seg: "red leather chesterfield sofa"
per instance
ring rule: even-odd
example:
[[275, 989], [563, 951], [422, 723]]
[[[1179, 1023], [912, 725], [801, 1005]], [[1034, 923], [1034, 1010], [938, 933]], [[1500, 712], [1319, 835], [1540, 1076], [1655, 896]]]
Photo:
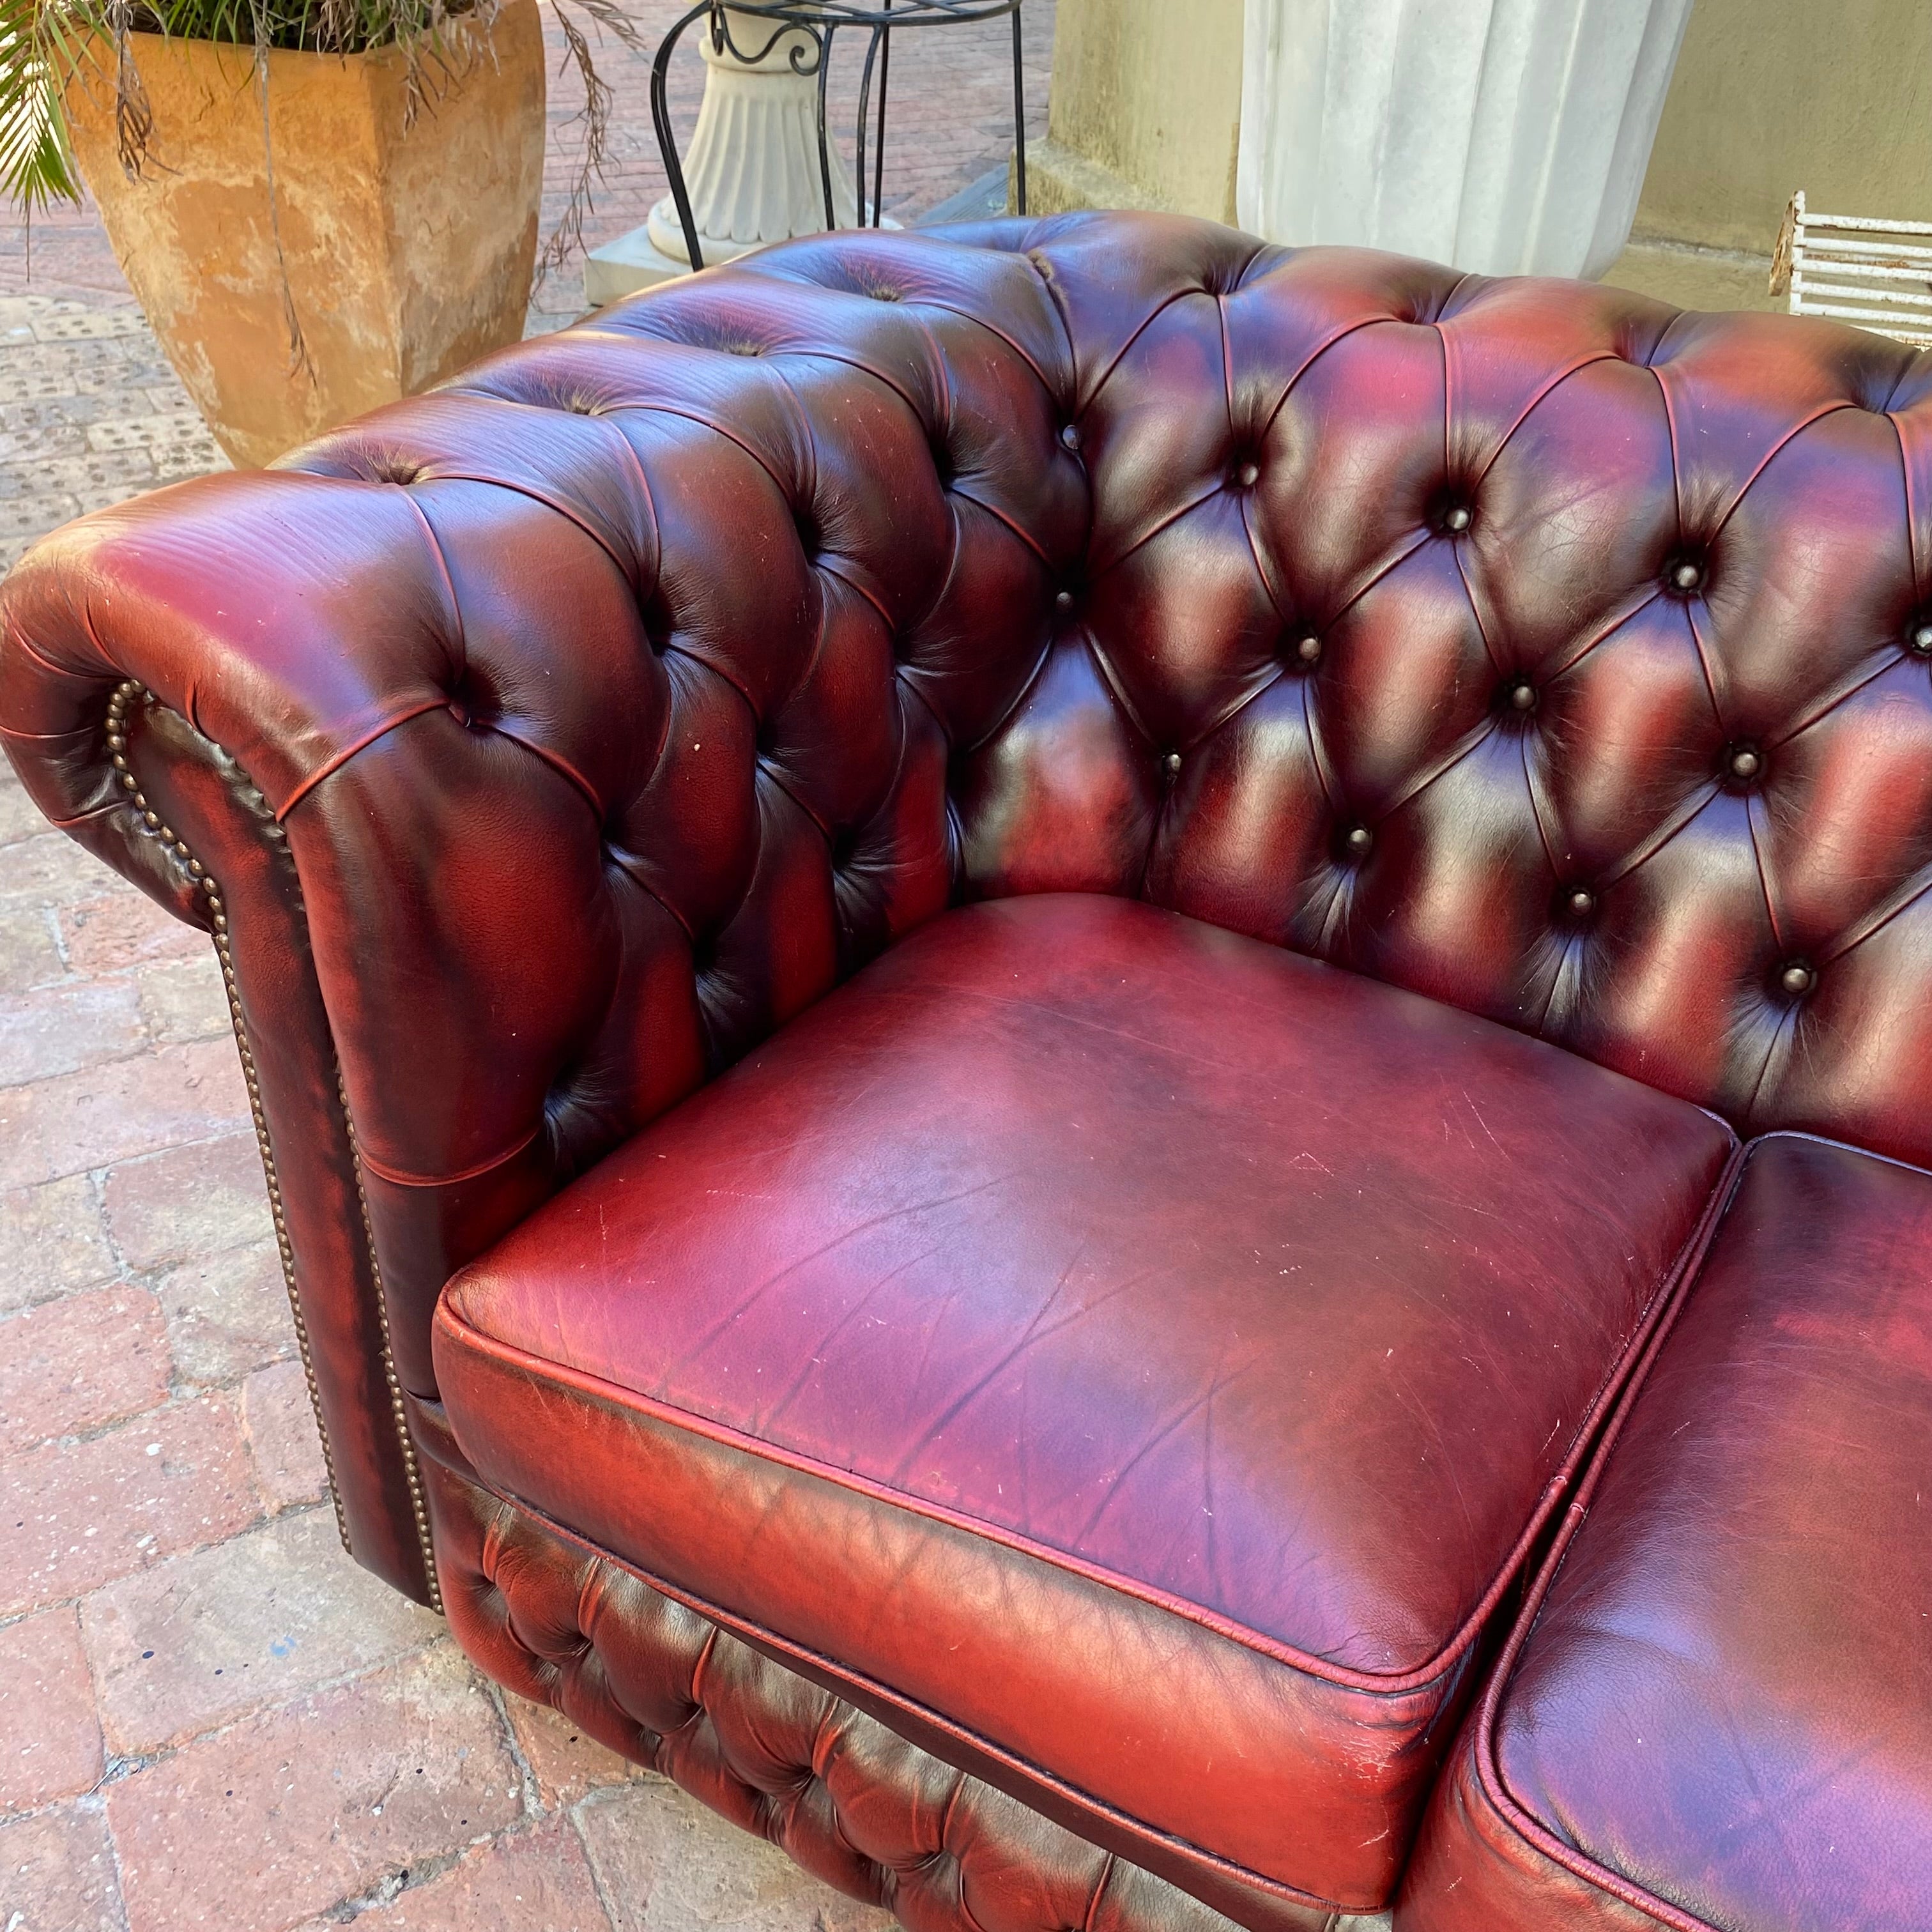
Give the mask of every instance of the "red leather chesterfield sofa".
[[1818, 322], [1683, 315], [1614, 289], [1480, 280], [1382, 256], [1271, 249], [1210, 225], [1114, 215], [802, 242], [615, 308], [248, 474], [192, 482], [82, 521], [37, 548], [4, 586], [0, 732], [46, 813], [218, 944], [350, 1551], [448, 1618], [483, 1666], [923, 1932], [1298, 1932], [1392, 1909], [1398, 1932], [1904, 1932], [1932, 1923], [1932, 358]]

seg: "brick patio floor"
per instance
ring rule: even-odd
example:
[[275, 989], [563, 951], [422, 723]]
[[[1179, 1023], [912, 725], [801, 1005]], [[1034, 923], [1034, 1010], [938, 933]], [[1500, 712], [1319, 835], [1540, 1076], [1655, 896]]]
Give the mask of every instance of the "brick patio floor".
[[[0, 1932], [311, 1932], [356, 1918], [392, 1932], [872, 1932], [886, 1922], [800, 1875], [783, 1857], [475, 1674], [431, 1615], [401, 1601], [350, 1563], [336, 1544], [218, 974], [206, 945], [42, 822], [0, 766]], [[18, 232], [0, 236], [0, 566], [64, 518], [219, 462], [121, 279], [98, 224], [86, 211], [36, 226], [31, 283]], [[992, 28], [940, 31], [896, 54], [887, 209], [910, 218], [1001, 163], [1010, 138], [1006, 42]], [[608, 45], [602, 58], [620, 92], [615, 163], [588, 232], [594, 242], [638, 224], [661, 191], [640, 62]], [[1028, 39], [1033, 117], [1041, 119], [1053, 9], [1031, 0]], [[567, 320], [580, 272], [573, 262], [540, 298], [533, 327]], [[649, 0], [634, 15], [653, 34], [676, 8]], [[569, 164], [556, 156], [548, 176], [554, 212]]]

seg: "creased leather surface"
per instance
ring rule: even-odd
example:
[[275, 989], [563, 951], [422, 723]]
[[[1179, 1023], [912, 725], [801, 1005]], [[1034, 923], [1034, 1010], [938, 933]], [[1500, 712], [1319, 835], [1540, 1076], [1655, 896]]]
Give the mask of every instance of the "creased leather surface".
[[1138, 896], [1499, 1018], [1720, 1111], [1743, 1128], [1805, 1125], [1923, 1159], [1932, 1003], [1922, 996], [1932, 808], [1932, 692], [1907, 640], [1932, 601], [1932, 373], [1876, 338], [1784, 317], [1688, 318], [1616, 290], [1478, 280], [1346, 250], [1279, 251], [1206, 224], [1110, 214], [800, 242], [613, 310], [309, 446], [276, 472], [200, 479], [86, 518], [37, 548], [0, 591], [0, 739], [49, 814], [172, 905], [186, 896], [107, 766], [101, 727], [112, 685], [133, 676], [231, 755], [288, 831], [322, 998], [358, 1124], [402, 1381], [431, 1395], [428, 1321], [442, 1280], [551, 1192], [948, 899], [1064, 887]]
[[1556, 1928], [1744, 1928], [1764, 1932], [1923, 1932], [1932, 1900], [1932, 1175], [1803, 1138], [1777, 1136], [1756, 1144], [1708, 1262], [1620, 1432], [1589, 1508], [1444, 1781], [1396, 1914], [1400, 1932], [1556, 1932]]
[[1142, 904], [1086, 895], [1035, 896], [955, 911], [926, 926], [524, 1223], [449, 1284], [438, 1320], [438, 1376], [457, 1439], [486, 1479], [644, 1567], [916, 1699], [1131, 1815], [1268, 1877], [1354, 1906], [1386, 1901], [1437, 1758], [1468, 1647], [1672, 1285], [1735, 1144], [1709, 1114], [1489, 1022]]
[[433, 1461], [426, 1465], [439, 1560], [452, 1628], [467, 1652], [502, 1683], [564, 1712], [573, 1723], [627, 1756], [655, 1768], [838, 1890], [892, 1910], [912, 1932], [1227, 1932], [1228, 1916], [1261, 1932], [1378, 1932], [1385, 1919], [1356, 1918], [1201, 1871], [1190, 1874], [1196, 1887], [1215, 1894], [1220, 1911], [1125, 1857], [1057, 1825], [1006, 1791], [950, 1766], [610, 1560]]
[[[357, 1124], [401, 1379], [430, 1395], [430, 1316], [443, 1280], [586, 1167], [948, 903], [1064, 889], [1142, 898], [1496, 1018], [1718, 1111], [1744, 1131], [1802, 1126], [1917, 1161], [1930, 1158], [1932, 694], [1914, 637], [1932, 622], [1932, 361], [1855, 331], [1783, 317], [1687, 317], [1616, 290], [1475, 280], [1382, 256], [1270, 249], [1204, 224], [1103, 214], [800, 242], [612, 310], [314, 445], [274, 472], [204, 478], [88, 518], [38, 547], [0, 589], [0, 742], [49, 815], [178, 911], [192, 894], [112, 777], [103, 729], [110, 692], [131, 677], [203, 735], [286, 830], [320, 1000]], [[300, 1096], [327, 1092], [310, 1002], [256, 979], [250, 1021], [288, 1041]], [[316, 1211], [344, 1203], [334, 1127], [297, 1124], [284, 1164], [331, 1169]], [[324, 1240], [316, 1292], [344, 1298], [337, 1333], [367, 1333], [368, 1282], [328, 1276]], [[336, 1397], [354, 1405], [375, 1384], [365, 1360], [344, 1369]], [[236, 941], [286, 910], [240, 898]]]
[[848, 234], [799, 242], [622, 305], [306, 447], [275, 472], [202, 479], [86, 519], [35, 549], [5, 589], [0, 729], [36, 798], [80, 836], [164, 891], [139, 817], [112, 802], [98, 736], [108, 686], [134, 674], [232, 754], [286, 824], [364, 1154], [405, 1384], [430, 1394], [428, 1322], [443, 1278], [554, 1189], [951, 898], [1066, 888], [1138, 896], [1496, 1017], [1720, 1111], [1745, 1130], [1801, 1125], [1923, 1159], [1932, 1002], [1922, 997], [1932, 834], [1932, 691], [1907, 639], [1932, 610], [1932, 370], [1877, 338], [1789, 317], [1687, 317], [1618, 290], [1480, 280], [1348, 250], [1278, 251], [1208, 224], [1096, 214], [919, 236]]

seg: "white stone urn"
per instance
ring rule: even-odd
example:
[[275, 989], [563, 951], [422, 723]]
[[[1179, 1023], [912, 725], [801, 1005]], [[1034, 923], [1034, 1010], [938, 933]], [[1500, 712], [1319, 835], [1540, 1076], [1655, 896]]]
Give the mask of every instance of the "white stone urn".
[[1242, 225], [1274, 242], [1354, 243], [1424, 257], [1478, 272], [1598, 276], [1611, 266], [1626, 242], [1692, 0], [1246, 0], [1243, 98], [1236, 199]]
[[[714, 47], [708, 20], [700, 19], [688, 31], [706, 63], [706, 85], [697, 125], [682, 164], [704, 262], [711, 266], [769, 243], [825, 230], [825, 197], [817, 134], [818, 53], [810, 35], [728, 9], [729, 39], [723, 48]], [[586, 296], [594, 304], [689, 271], [688, 250], [675, 203], [668, 194], [653, 207], [644, 226], [592, 252], [586, 261]], [[833, 137], [827, 137], [834, 209], [840, 228], [856, 225], [858, 210], [852, 176]]]

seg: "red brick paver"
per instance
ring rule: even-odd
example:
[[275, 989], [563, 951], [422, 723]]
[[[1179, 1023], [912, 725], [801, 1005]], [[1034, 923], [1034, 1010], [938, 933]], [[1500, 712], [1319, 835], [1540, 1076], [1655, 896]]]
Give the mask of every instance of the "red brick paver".
[[119, 1757], [141, 1758], [428, 1648], [443, 1634], [441, 1621], [354, 1568], [345, 1571], [332, 1512], [308, 1509], [126, 1577], [88, 1597], [82, 1606], [81, 1633], [107, 1747]]
[[219, 1540], [242, 1528], [260, 1512], [232, 1396], [219, 1393], [166, 1406], [90, 1438], [46, 1443], [26, 1454], [0, 1460], [0, 1616], [72, 1598], [182, 1550]]
[[116, 1285], [25, 1311], [7, 1330], [7, 1346], [0, 1351], [0, 1454], [18, 1454], [55, 1437], [85, 1432], [154, 1407], [165, 1400], [170, 1377], [164, 1324], [156, 1298], [146, 1290]]
[[[0, 764], [0, 1932], [315, 1932], [351, 1922], [387, 1932], [884, 1932], [884, 1917], [828, 1892], [781, 1856], [542, 1709], [490, 1687], [457, 1654], [442, 1623], [355, 1568], [338, 1546], [218, 976], [206, 944], [45, 824]], [[0, 567], [58, 521], [218, 461], [128, 292], [89, 210], [37, 225], [31, 282], [19, 232], [0, 227]], [[1003, 163], [1011, 136], [1004, 27], [902, 35], [895, 56], [887, 212], [908, 219]], [[649, 126], [646, 64], [606, 40], [598, 58], [617, 91], [612, 164], [586, 230], [593, 244], [638, 224], [663, 188]], [[570, 174], [574, 96], [554, 81], [546, 215], [555, 218]], [[1028, 0], [1031, 122], [1042, 124], [1052, 0]], [[581, 277], [573, 260], [542, 292], [533, 327], [568, 320]], [[688, 134], [701, 71], [694, 51], [681, 58], [676, 107]], [[860, 46], [845, 42], [835, 62], [835, 101], [850, 103]], [[681, 0], [634, 0], [633, 17], [654, 38]]]
[[130, 1932], [182, 1932], [208, 1926], [226, 1932], [278, 1932], [340, 1901], [367, 1897], [424, 1856], [455, 1851], [499, 1834], [522, 1815], [520, 1775], [490, 1700], [476, 1696], [468, 1665], [448, 1642], [371, 1676], [251, 1718], [198, 1740], [106, 1788], [107, 1816], [119, 1856]]
[[243, 1418], [258, 1488], [269, 1509], [278, 1510], [326, 1499], [327, 1471], [303, 1368], [298, 1360], [284, 1360], [253, 1373], [243, 1388]]
[[26, 1811], [92, 1788], [104, 1767], [102, 1735], [89, 1694], [87, 1668], [74, 1606], [64, 1605], [20, 1620], [0, 1630], [0, 1812]]
[[113, 1852], [98, 1801], [82, 1800], [27, 1816], [0, 1828], [0, 1927], [12, 1924], [20, 1932], [124, 1932]]

